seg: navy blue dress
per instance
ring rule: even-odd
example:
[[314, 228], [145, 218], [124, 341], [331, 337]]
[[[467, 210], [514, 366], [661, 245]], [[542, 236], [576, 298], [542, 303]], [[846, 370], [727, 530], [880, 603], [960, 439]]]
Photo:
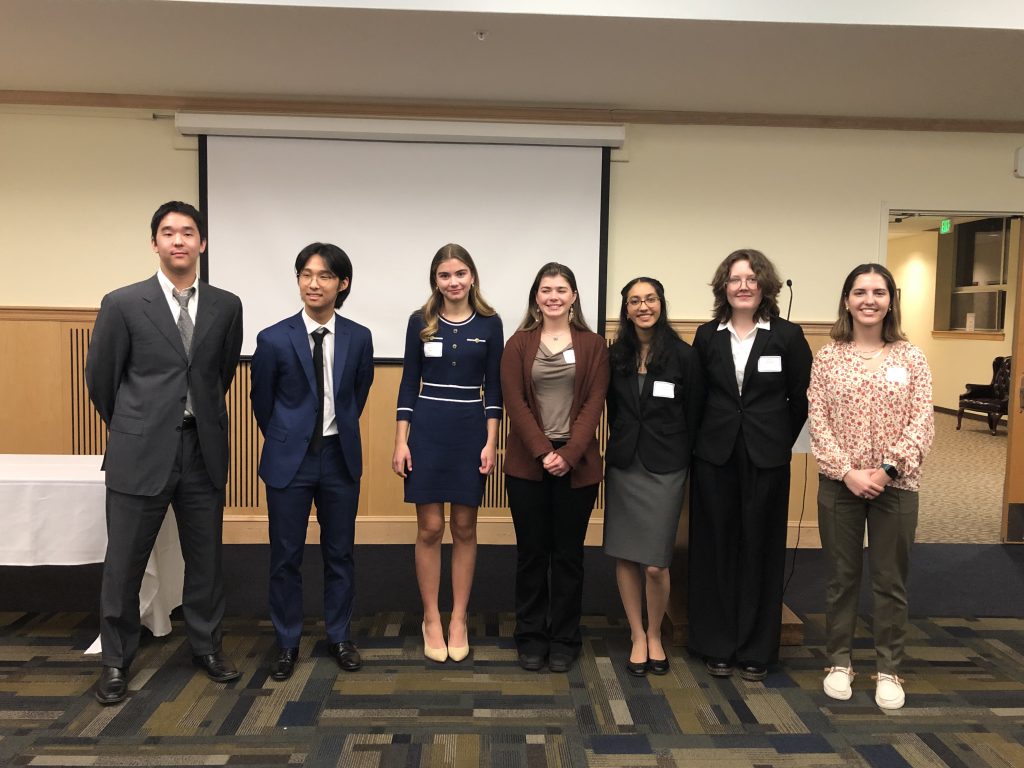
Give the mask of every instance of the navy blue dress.
[[502, 323], [497, 315], [486, 317], [474, 313], [468, 320], [455, 323], [439, 318], [437, 332], [429, 342], [422, 342], [419, 334], [425, 326], [420, 312], [410, 316], [407, 332], [403, 373], [398, 396], [397, 420], [411, 421], [408, 443], [414, 467], [405, 480], [405, 501], [409, 503], [452, 503], [475, 507], [481, 504], [486, 478], [480, 471], [480, 454], [487, 440], [486, 420], [490, 418], [501, 419], [500, 361], [504, 343]]

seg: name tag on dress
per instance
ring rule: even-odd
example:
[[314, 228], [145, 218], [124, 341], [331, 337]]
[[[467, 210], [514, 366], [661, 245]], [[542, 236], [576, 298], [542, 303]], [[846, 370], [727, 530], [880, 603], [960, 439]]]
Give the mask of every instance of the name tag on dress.
[[431, 358], [438, 358], [442, 357], [442, 342], [438, 341], [429, 341], [423, 343], [423, 349], [424, 357]]
[[762, 356], [758, 358], [757, 368], [758, 372], [782, 372], [782, 361], [781, 356], [776, 355], [772, 356]]
[[573, 349], [567, 349], [563, 351], [563, 358], [566, 364], [575, 364], [575, 354]]
[[907, 384], [908, 380], [908, 374], [907, 369], [901, 366], [894, 366], [886, 369], [886, 381], [891, 383], [902, 384]]
[[653, 384], [653, 389], [652, 394], [654, 397], [674, 399], [674, 382], [658, 381], [656, 380]]

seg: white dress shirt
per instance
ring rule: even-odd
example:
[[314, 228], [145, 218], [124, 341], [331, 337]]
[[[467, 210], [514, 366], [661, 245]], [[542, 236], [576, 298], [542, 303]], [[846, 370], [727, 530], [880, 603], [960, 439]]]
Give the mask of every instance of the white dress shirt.
[[327, 324], [322, 325], [311, 318], [303, 311], [302, 316], [306, 329], [311, 355], [315, 345], [311, 334], [321, 328], [325, 328], [327, 332], [324, 337], [323, 342], [324, 372], [324, 390], [325, 396], [323, 406], [323, 436], [338, 435], [333, 389], [333, 362], [335, 343], [335, 326], [336, 316], [333, 312]]
[[728, 330], [730, 334], [731, 346], [737, 384], [739, 392], [742, 396], [743, 379], [756, 334], [758, 329], [770, 330], [770, 321], [766, 320], [757, 321], [753, 329], [742, 338], [740, 338], [730, 319], [727, 323], [719, 323], [718, 330]]

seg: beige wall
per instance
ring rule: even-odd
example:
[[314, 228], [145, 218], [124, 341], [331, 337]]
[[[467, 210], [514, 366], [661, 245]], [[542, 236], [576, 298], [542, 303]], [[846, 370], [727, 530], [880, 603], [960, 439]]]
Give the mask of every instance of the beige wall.
[[933, 373], [933, 401], [938, 406], [955, 410], [965, 382], [986, 383], [991, 379], [991, 364], [994, 356], [1010, 354], [1012, 347], [1012, 316], [1016, 295], [1016, 267], [1011, 273], [1007, 304], [1006, 339], [1002, 341], [938, 338], [932, 337], [935, 296], [934, 295], [938, 233], [928, 232], [916, 236], [896, 238], [889, 241], [887, 262], [901, 291], [901, 304], [904, 329], [910, 339], [924, 351]]

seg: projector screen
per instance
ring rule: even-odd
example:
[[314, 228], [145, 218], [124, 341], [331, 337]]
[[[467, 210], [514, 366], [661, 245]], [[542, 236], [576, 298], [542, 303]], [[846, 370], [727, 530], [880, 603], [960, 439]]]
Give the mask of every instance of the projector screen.
[[429, 265], [436, 250], [450, 241], [465, 246], [477, 264], [482, 294], [501, 314], [507, 339], [523, 319], [531, 283], [538, 269], [549, 260], [567, 264], [576, 274], [584, 315], [591, 327], [603, 332], [608, 152], [597, 147], [430, 143], [210, 136], [201, 141], [200, 162], [201, 196], [209, 227], [205, 275], [210, 283], [240, 295], [244, 308], [243, 355], [252, 355], [258, 331], [302, 309], [293, 264], [300, 249], [313, 242], [332, 242], [346, 251], [353, 263], [352, 289], [340, 313], [371, 328], [377, 360], [401, 360], [408, 315], [423, 305], [430, 292]]

